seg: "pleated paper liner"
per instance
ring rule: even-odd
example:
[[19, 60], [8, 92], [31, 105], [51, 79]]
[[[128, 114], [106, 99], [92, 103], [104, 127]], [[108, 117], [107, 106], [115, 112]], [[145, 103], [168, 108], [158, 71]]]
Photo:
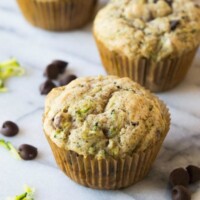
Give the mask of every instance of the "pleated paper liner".
[[26, 19], [33, 25], [44, 29], [56, 31], [62, 31], [69, 30], [77, 28], [79, 28], [85, 25], [90, 21], [93, 16], [97, 2], [99, 0], [67, 0], [69, 1], [56, 0], [52, 1], [52, 0], [47, 1], [37, 0], [17, 0], [17, 1], [22, 12]]
[[98, 189], [105, 189], [107, 190], [124, 188], [129, 186], [143, 179], [147, 175], [150, 170], [153, 163], [159, 151], [164, 139], [166, 135], [169, 130], [170, 122], [170, 116], [168, 110], [164, 104], [162, 106], [163, 114], [168, 122], [164, 133], [163, 134], [164, 136], [154, 145], [143, 152], [135, 153], [131, 156], [127, 156], [124, 158], [112, 159], [114, 158], [103, 159], [99, 160], [93, 157], [85, 157], [81, 155], [76, 154], [75, 152], [66, 150], [57, 146], [50, 138], [47, 134], [45, 134], [50, 145], [56, 161], [58, 165], [65, 174], [73, 180], [78, 183], [87, 187]]
[[102, 62], [108, 74], [112, 75], [116, 75], [122, 77], [129, 77], [143, 86], [153, 92], [158, 92], [165, 91], [171, 89], [180, 83], [185, 77], [191, 65], [198, 47], [195, 48], [191, 51], [179, 57], [170, 59], [166, 59], [159, 62], [155, 62], [151, 59], [148, 59], [139, 57], [136, 59], [131, 59], [119, 53], [109, 50], [102, 42], [95, 38], [100, 54]]

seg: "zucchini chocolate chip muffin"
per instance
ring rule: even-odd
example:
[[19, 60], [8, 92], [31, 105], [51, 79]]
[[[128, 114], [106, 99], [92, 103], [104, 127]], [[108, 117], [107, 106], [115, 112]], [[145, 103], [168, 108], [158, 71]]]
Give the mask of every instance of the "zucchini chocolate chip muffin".
[[68, 85], [63, 87], [53, 89], [47, 97], [43, 122], [44, 131], [50, 144], [56, 160], [61, 169], [71, 178], [75, 181], [83, 185], [94, 188], [103, 189], [114, 189], [126, 187], [142, 179], [148, 173], [153, 162], [169, 129], [170, 118], [166, 106], [156, 97], [139, 85], [128, 78], [121, 78], [113, 76], [101, 76], [93, 77], [79, 78], [72, 82]]
[[109, 74], [124, 76], [128, 76], [145, 87], [155, 92], [167, 90], [173, 87], [182, 81], [186, 74], [191, 64], [197, 49], [200, 43], [200, 6], [196, 4], [193, 0], [112, 0], [109, 4], [98, 13], [94, 23], [94, 35], [99, 49], [103, 64]]
[[29, 22], [35, 26], [49, 30], [60, 31], [69, 30], [79, 28], [83, 26], [88, 23], [93, 16], [96, 5], [98, 0], [17, 0], [18, 3], [21, 10], [25, 17]]

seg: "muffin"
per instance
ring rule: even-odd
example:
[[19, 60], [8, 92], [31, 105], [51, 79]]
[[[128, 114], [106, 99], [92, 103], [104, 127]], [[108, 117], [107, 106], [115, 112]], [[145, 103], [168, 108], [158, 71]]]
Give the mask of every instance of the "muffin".
[[99, 76], [97, 77], [91, 77], [79, 78], [72, 82], [66, 86], [53, 89], [47, 97], [45, 105], [45, 111], [43, 119], [43, 126], [45, 134], [49, 142], [58, 165], [71, 179], [78, 183], [88, 187], [99, 189], [117, 189], [129, 186], [137, 182], [145, 177], [149, 171], [156, 157], [164, 139], [169, 129], [170, 117], [167, 109], [163, 102], [139, 85], [128, 78], [121, 78], [114, 76]]
[[98, 13], [94, 23], [94, 34], [103, 64], [108, 74], [117, 75], [122, 77], [127, 76], [154, 92], [164, 91], [172, 88], [181, 82], [184, 78], [192, 62], [200, 42], [200, 6], [191, 0], [112, 0], [109, 4]]
[[17, 1], [22, 12], [25, 17], [32, 25], [45, 29], [55, 31], [61, 31], [74, 29], [82, 27], [82, 26], [87, 24], [93, 16], [94, 11], [98, 0], [42, 0], [17, 0]]

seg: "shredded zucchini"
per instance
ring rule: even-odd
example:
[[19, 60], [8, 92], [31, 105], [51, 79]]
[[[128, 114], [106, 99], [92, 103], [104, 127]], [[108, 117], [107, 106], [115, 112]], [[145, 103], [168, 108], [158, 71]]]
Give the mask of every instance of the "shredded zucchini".
[[12, 142], [8, 142], [3, 139], [0, 139], [0, 146], [4, 147], [4, 148], [10, 152], [15, 159], [20, 160], [21, 160], [21, 158], [18, 152], [15, 147], [10, 143]]
[[6, 80], [11, 77], [16, 76], [22, 76], [24, 73], [24, 69], [22, 68], [17, 60], [13, 58], [13, 59], [8, 60], [4, 62], [0, 62], [0, 92], [6, 92], [7, 90], [7, 89], [4, 85], [5, 80]]
[[24, 190], [25, 192], [21, 194], [14, 197], [10, 197], [6, 199], [8, 200], [34, 200], [34, 189], [29, 187], [30, 186], [25, 185], [24, 188]]

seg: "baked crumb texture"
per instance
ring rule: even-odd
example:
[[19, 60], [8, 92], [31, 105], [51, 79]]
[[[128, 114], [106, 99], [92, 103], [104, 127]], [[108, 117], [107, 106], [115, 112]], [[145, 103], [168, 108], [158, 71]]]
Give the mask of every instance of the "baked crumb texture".
[[162, 140], [165, 136], [169, 120], [163, 110], [163, 105], [160, 100], [142, 87], [128, 78], [120, 78], [113, 76], [100, 76], [94, 77], [79, 78], [71, 82], [68, 86], [53, 89], [46, 99], [46, 103], [44, 117], [44, 131], [58, 147], [73, 151], [81, 155], [86, 156], [91, 155], [99, 159], [108, 157], [121, 158], [145, 150], [154, 145], [157, 141]]
[[103, 43], [109, 50], [122, 53], [129, 58], [142, 57], [159, 61], [165, 58], [171, 57], [176, 57], [186, 53], [192, 50], [198, 46], [200, 42], [200, 6], [192, 0], [112, 0], [109, 4], [98, 13], [94, 23], [94, 29], [95, 37]]

